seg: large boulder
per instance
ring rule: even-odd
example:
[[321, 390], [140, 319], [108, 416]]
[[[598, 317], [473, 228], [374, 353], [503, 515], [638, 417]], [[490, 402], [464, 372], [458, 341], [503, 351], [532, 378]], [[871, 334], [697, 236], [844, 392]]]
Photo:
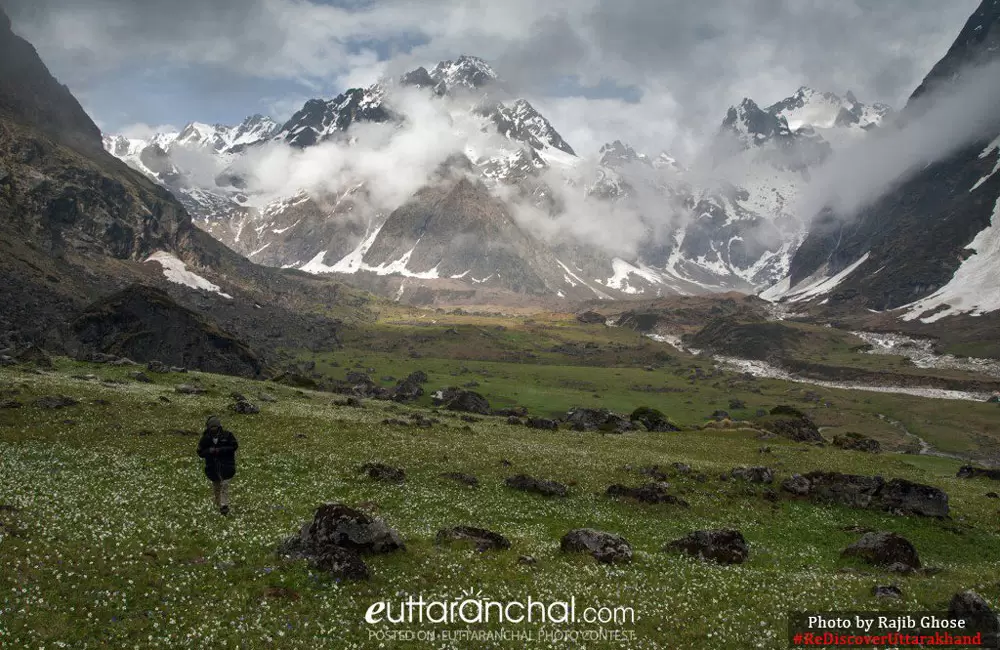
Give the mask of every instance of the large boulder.
[[359, 469], [360, 472], [367, 474], [369, 478], [378, 481], [394, 483], [401, 483], [405, 481], [405, 470], [378, 462], [369, 462], [362, 465]]
[[510, 488], [542, 495], [549, 497], [566, 497], [568, 493], [568, 489], [566, 485], [555, 481], [536, 478], [525, 474], [521, 474], [509, 477], [505, 480], [505, 484]]
[[638, 502], [651, 504], [666, 503], [681, 505], [685, 507], [689, 505], [686, 501], [668, 493], [666, 484], [658, 483], [650, 483], [637, 487], [633, 487], [617, 484], [609, 486], [606, 491], [606, 495], [610, 497], [631, 499]]
[[511, 547], [510, 541], [501, 534], [482, 528], [467, 526], [458, 526], [440, 530], [436, 535], [436, 544], [445, 544], [453, 542], [471, 542], [480, 553], [490, 550], [505, 550]]
[[895, 533], [887, 531], [866, 533], [856, 542], [845, 549], [842, 553], [843, 557], [857, 558], [873, 565], [888, 567], [895, 565], [899, 565], [913, 569], [919, 569], [921, 565], [916, 549], [907, 539]]
[[809, 482], [809, 495], [812, 500], [823, 503], [831, 503], [856, 508], [868, 508], [884, 484], [884, 480], [880, 477], [844, 474], [837, 472], [814, 471], [806, 474], [804, 478]]
[[901, 479], [893, 479], [887, 482], [881, 477], [843, 474], [838, 472], [815, 471], [798, 478], [786, 480], [782, 488], [798, 496], [808, 496], [811, 500], [821, 503], [831, 503], [856, 508], [865, 508], [888, 511], [900, 515], [913, 515], [933, 517], [947, 517], [949, 512], [948, 495], [938, 488]]
[[565, 419], [567, 423], [573, 430], [582, 431], [598, 430], [611, 433], [620, 433], [633, 430], [635, 426], [628, 418], [606, 409], [575, 408], [569, 411]]
[[772, 469], [762, 466], [757, 466], [753, 467], [739, 467], [731, 469], [731, 475], [734, 479], [738, 479], [754, 483], [771, 484], [774, 480], [774, 474]]
[[277, 549], [278, 554], [295, 559], [305, 559], [318, 569], [338, 578], [356, 580], [369, 578], [369, 569], [359, 555], [389, 553], [406, 548], [397, 532], [389, 527], [381, 520], [342, 504], [322, 504], [315, 512], [313, 520], [304, 524], [299, 533], [284, 540]]
[[538, 417], [529, 417], [525, 423], [528, 428], [547, 430], [557, 430], [560, 424], [555, 420]]
[[315, 554], [331, 546], [343, 547], [364, 554], [375, 554], [388, 553], [405, 549], [405, 545], [397, 531], [389, 527], [382, 519], [370, 516], [360, 511], [338, 503], [323, 504], [316, 510], [313, 520], [301, 533], [303, 545], [307, 552], [311, 551]]
[[681, 430], [675, 425], [660, 411], [656, 409], [648, 407], [639, 407], [630, 414], [630, 421], [640, 423], [647, 431], [654, 432], [671, 432]]
[[258, 377], [264, 369], [264, 361], [254, 350], [207, 318], [178, 304], [165, 291], [145, 285], [132, 285], [87, 307], [68, 327], [64, 345], [75, 357], [84, 358], [95, 353], [108, 354], [144, 362], [159, 361], [169, 366], [181, 366], [209, 372], [250, 377]]
[[663, 550], [681, 551], [690, 555], [713, 561], [722, 564], [739, 564], [745, 562], [749, 554], [748, 544], [740, 532], [736, 530], [723, 529], [721, 530], [701, 530], [695, 531], [684, 537], [670, 542], [665, 546]]
[[461, 388], [450, 387], [437, 391], [432, 397], [432, 401], [435, 406], [442, 406], [448, 410], [485, 415], [492, 415], [492, 410], [487, 399], [473, 391]]
[[946, 517], [949, 512], [948, 495], [940, 489], [932, 486], [916, 483], [903, 479], [892, 479], [882, 487], [877, 496], [877, 503], [880, 508], [897, 514], [926, 516], [931, 517]]
[[952, 598], [949, 604], [948, 611], [949, 616], [954, 617], [969, 617], [987, 615], [995, 615], [992, 609], [984, 598], [974, 591], [967, 590], [955, 594]]
[[562, 537], [560, 544], [561, 551], [566, 553], [587, 552], [601, 563], [628, 563], [632, 561], [633, 552], [629, 542], [622, 537], [614, 534], [588, 528], [572, 529]]
[[795, 441], [804, 442], [822, 442], [823, 438], [816, 424], [806, 415], [794, 407], [779, 405], [771, 410], [768, 415], [755, 420], [755, 424], [765, 430]]
[[880, 453], [881, 449], [880, 443], [876, 440], [858, 433], [848, 432], [844, 434], [835, 436], [832, 441], [833, 445], [841, 449], [859, 451], [869, 453]]
[[398, 382], [396, 386], [392, 389], [391, 396], [392, 400], [398, 402], [410, 402], [415, 401], [424, 395], [424, 390], [420, 383], [409, 377]]
[[799, 474], [795, 474], [781, 482], [781, 489], [795, 496], [806, 496], [809, 494], [811, 487], [809, 480]]
[[1000, 469], [993, 469], [979, 468], [969, 465], [965, 465], [959, 469], [956, 476], [959, 478], [985, 478], [993, 480], [1000, 480]]

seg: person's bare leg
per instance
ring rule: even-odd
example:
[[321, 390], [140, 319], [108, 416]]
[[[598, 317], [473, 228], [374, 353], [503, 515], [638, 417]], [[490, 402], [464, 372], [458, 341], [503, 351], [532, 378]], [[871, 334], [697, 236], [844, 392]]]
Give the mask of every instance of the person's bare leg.
[[229, 510], [229, 500], [228, 496], [229, 480], [223, 480], [219, 482], [220, 487], [219, 500], [218, 504], [221, 512], [224, 515], [228, 514]]

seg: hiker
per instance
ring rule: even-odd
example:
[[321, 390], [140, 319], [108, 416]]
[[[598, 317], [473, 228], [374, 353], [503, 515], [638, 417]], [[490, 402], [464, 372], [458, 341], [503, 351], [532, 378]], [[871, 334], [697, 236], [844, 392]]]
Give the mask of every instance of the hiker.
[[207, 477], [213, 484], [214, 503], [222, 515], [228, 515], [229, 511], [228, 498], [228, 485], [231, 478], [235, 475], [236, 465], [235, 454], [238, 448], [238, 442], [232, 433], [223, 429], [219, 416], [210, 416], [206, 423], [206, 428], [199, 442], [197, 452], [199, 456], [205, 460], [205, 473]]

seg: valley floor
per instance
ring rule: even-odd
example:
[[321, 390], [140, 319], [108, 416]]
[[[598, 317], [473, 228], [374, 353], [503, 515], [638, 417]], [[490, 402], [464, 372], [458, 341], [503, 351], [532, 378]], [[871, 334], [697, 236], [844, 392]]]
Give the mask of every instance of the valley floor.
[[[3, 647], [382, 647], [363, 617], [371, 603], [417, 595], [448, 600], [472, 593], [498, 600], [576, 600], [583, 605], [635, 608], [636, 622], [604, 626], [629, 636], [587, 647], [784, 648], [789, 610], [945, 610], [952, 594], [969, 588], [996, 599], [1000, 543], [992, 481], [955, 478], [961, 460], [903, 453], [869, 454], [775, 439], [762, 443], [754, 429], [704, 430], [699, 426], [734, 398], [747, 403], [730, 414], [738, 420], [781, 403], [808, 410], [828, 438], [837, 431], [857, 430], [898, 451], [917, 446], [909, 432], [917, 433], [939, 450], [968, 454], [996, 442], [997, 405], [825, 389], [734, 375], [627, 330], [578, 325], [568, 320], [506, 321], [504, 328], [484, 317], [458, 316], [428, 328], [389, 318], [345, 341], [345, 349], [314, 357], [317, 375], [339, 376], [358, 365], [378, 378], [424, 369], [431, 388], [473, 383], [496, 407], [521, 404], [537, 415], [553, 415], [580, 404], [628, 412], [643, 404], [664, 410], [684, 431], [674, 433], [632, 432], [618, 435], [529, 429], [492, 416], [464, 422], [454, 412], [431, 413], [426, 398], [412, 406], [369, 400], [362, 409], [340, 406], [331, 394], [202, 373], [151, 375], [153, 383], [137, 383], [124, 368], [57, 360], [55, 369], [0, 368], [1, 395], [24, 406], [0, 409], [0, 641]], [[934, 520], [766, 497], [768, 487], [717, 478], [736, 466], [771, 466], [779, 481], [794, 473], [825, 470], [908, 479], [940, 487], [950, 495], [951, 519]], [[325, 502], [342, 502], [372, 512], [400, 531], [408, 549], [366, 559], [373, 573], [370, 582], [338, 582], [274, 553], [275, 547]], [[195, 447], [206, 416], [219, 412], [240, 440], [239, 471], [232, 485], [233, 512], [224, 518], [214, 510]], [[846, 562], [839, 553], [866, 529], [895, 531], [910, 539], [934, 574], [894, 575]], [[739, 528], [750, 544], [750, 559], [743, 565], [719, 566], [661, 550], [666, 542], [705, 528]], [[636, 550], [631, 565], [606, 565], [558, 550], [561, 536], [581, 526], [622, 534]], [[639, 466], [690, 464], [689, 475], [668, 469], [670, 490], [691, 505], [643, 505], [605, 497], [609, 484], [641, 485]], [[458, 525], [481, 526], [508, 536], [512, 549], [485, 553], [434, 544], [437, 530]], [[549, 499], [505, 488], [504, 478], [521, 472], [569, 484], [569, 497]], [[405, 484], [379, 483], [357, 471], [370, 460], [406, 469]], [[262, 406], [256, 416], [229, 413], [234, 390]], [[68, 395], [80, 403], [51, 411], [33, 404], [42, 395]], [[573, 647], [541, 636], [542, 627], [511, 627], [535, 635], [528, 647]], [[900, 600], [875, 600], [873, 586], [896, 583], [904, 594]], [[439, 476], [446, 471], [476, 475], [481, 487], [467, 488]], [[385, 419], [411, 422], [414, 413], [438, 419], [430, 429], [384, 423]], [[181, 383], [201, 385], [208, 393], [184, 396], [174, 390]], [[433, 647], [469, 647], [461, 641], [438, 641]], [[546, 627], [594, 631], [592, 625]], [[538, 559], [532, 566], [518, 562], [522, 554]], [[520, 638], [497, 647], [526, 647]], [[278, 401], [259, 402], [263, 390]]]

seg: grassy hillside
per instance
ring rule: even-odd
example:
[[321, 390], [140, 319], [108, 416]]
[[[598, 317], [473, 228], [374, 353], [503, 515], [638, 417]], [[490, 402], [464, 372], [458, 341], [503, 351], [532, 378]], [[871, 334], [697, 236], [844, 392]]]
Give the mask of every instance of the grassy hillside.
[[[492, 321], [463, 316], [438, 328], [384, 321], [340, 351], [318, 357], [317, 371], [339, 377], [355, 366], [375, 369], [374, 378], [425, 369], [430, 388], [474, 382], [495, 405], [522, 404], [537, 414], [554, 414], [574, 405], [596, 405], [626, 411], [645, 403], [665, 411], [684, 432], [611, 434], [529, 430], [489, 416], [473, 423], [417, 406], [368, 401], [363, 409], [335, 406], [335, 396], [235, 378], [196, 373], [153, 375], [150, 385], [127, 378], [132, 369], [58, 361], [54, 370], [0, 368], [0, 399], [18, 399], [24, 407], [0, 410], [0, 641], [4, 647], [49, 647], [58, 640], [72, 647], [378, 647], [362, 617], [371, 602], [412, 594], [453, 599], [473, 589], [495, 600], [577, 598], [583, 605], [634, 606], [639, 620], [617, 628], [636, 634], [629, 647], [784, 647], [787, 610], [940, 610], [957, 590], [972, 588], [993, 599], [1000, 546], [990, 481], [956, 479], [957, 460], [889, 453], [872, 455], [773, 439], [761, 443], [755, 430], [702, 430], [697, 427], [734, 397], [747, 403], [731, 415], [752, 418], [758, 409], [789, 402], [812, 413], [827, 437], [840, 430], [856, 430], [898, 447], [912, 444], [895, 420], [943, 449], [966, 450], [995, 435], [997, 406], [823, 389], [712, 373], [710, 367], [630, 332], [559, 322]], [[906, 478], [940, 487], [949, 493], [953, 518], [941, 521], [766, 498], [764, 487], [717, 479], [721, 473], [742, 465], [768, 465], [782, 478], [817, 469]], [[407, 542], [406, 552], [368, 558], [372, 580], [356, 584], [331, 581], [299, 562], [280, 561], [272, 551], [324, 502], [336, 500], [382, 516]], [[232, 488], [233, 514], [225, 519], [215, 512], [194, 446], [206, 416], [220, 412], [240, 440], [239, 472]], [[839, 552], [867, 528], [892, 530], [909, 537], [934, 575], [895, 576], [842, 561]], [[750, 559], [742, 566], [717, 566], [660, 550], [664, 544], [694, 529], [738, 527], [750, 543]], [[584, 525], [623, 535], [637, 552], [633, 564], [614, 567], [558, 551], [560, 536]], [[645, 483], [636, 467], [677, 462], [692, 466], [692, 474], [668, 473], [672, 491], [691, 505], [641, 505], [604, 497], [607, 485]], [[510, 537], [512, 550], [480, 554], [468, 548], [435, 546], [436, 530], [455, 525], [482, 526]], [[507, 489], [503, 478], [521, 472], [568, 483], [567, 499], [548, 499]], [[405, 468], [403, 485], [374, 482], [356, 470], [370, 460]], [[258, 415], [240, 416], [226, 412], [236, 390], [262, 406]], [[38, 395], [71, 395], [79, 405], [49, 411], [32, 405]], [[386, 418], [405, 420], [412, 411], [440, 420], [431, 429], [382, 424]], [[898, 584], [904, 593], [900, 601], [876, 601], [869, 592], [877, 584]], [[466, 488], [439, 477], [450, 470], [476, 475], [481, 487]], [[179, 383], [199, 383], [209, 391], [197, 397], [175, 393]], [[569, 341], [593, 352], [593, 358], [551, 350]], [[505, 350], [538, 357], [505, 362], [492, 351]], [[651, 368], [615, 366], [616, 357], [628, 365], [643, 357]], [[274, 404], [256, 400], [262, 390], [279, 398]], [[518, 563], [521, 554], [538, 558], [533, 566]]]

